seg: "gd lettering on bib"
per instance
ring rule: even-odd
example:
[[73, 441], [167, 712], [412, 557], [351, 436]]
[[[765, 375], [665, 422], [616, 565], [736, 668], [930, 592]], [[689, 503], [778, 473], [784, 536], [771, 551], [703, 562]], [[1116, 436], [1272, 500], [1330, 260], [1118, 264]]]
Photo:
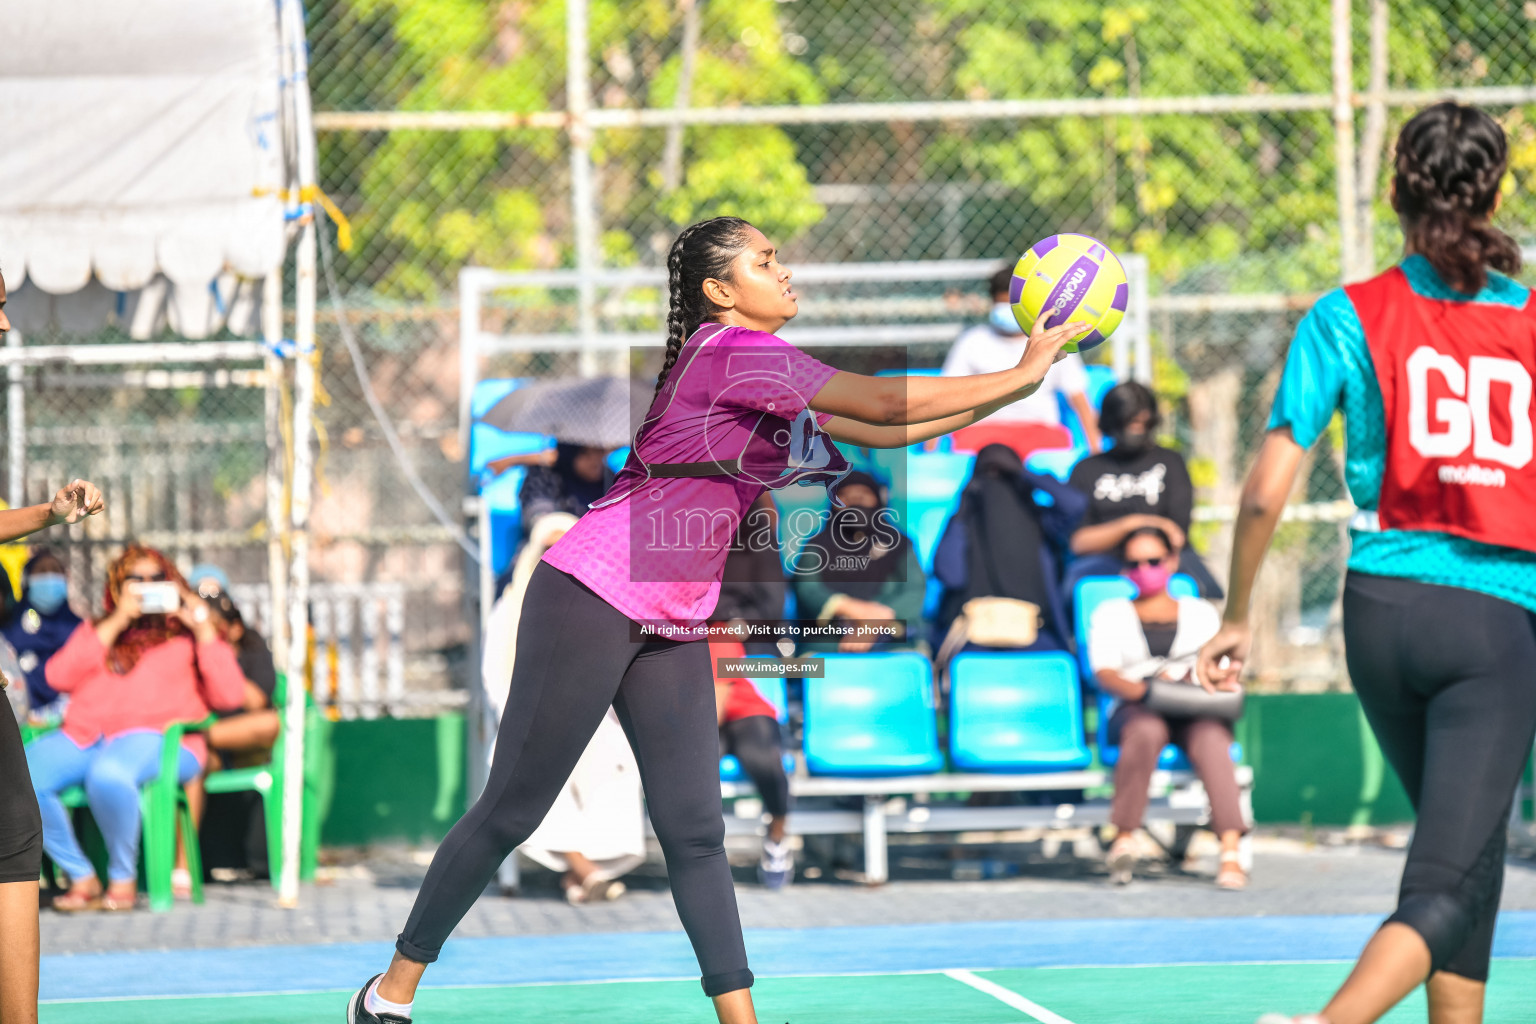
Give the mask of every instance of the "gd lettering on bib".
[[1432, 299], [1416, 294], [1399, 267], [1374, 278], [1345, 288], [1361, 320], [1381, 390], [1386, 423], [1386, 461], [1378, 509], [1382, 529], [1442, 531], [1489, 544], [1536, 551], [1536, 532], [1530, 528], [1530, 510], [1536, 506], [1536, 466], [1533, 462], [1533, 369], [1536, 365], [1536, 292], [1524, 307]]

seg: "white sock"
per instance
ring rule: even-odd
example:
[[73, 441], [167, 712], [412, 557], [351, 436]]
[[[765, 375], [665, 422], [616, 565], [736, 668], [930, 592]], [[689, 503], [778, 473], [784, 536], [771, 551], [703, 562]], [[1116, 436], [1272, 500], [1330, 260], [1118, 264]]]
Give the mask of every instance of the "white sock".
[[377, 992], [377, 980], [367, 990], [364, 997], [364, 1007], [370, 1013], [377, 1015], [384, 1013], [394, 1014], [406, 1018], [411, 1018], [412, 1003], [396, 1003], [383, 999]]

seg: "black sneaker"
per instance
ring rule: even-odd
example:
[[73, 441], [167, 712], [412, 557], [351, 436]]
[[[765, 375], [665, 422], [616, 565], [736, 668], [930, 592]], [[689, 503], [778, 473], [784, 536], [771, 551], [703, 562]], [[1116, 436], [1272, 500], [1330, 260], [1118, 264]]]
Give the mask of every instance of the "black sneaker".
[[369, 980], [349, 1001], [346, 1019], [347, 1024], [411, 1024], [411, 1018], [392, 1013], [374, 1014], [367, 1010], [365, 1004], [365, 996], [368, 991], [383, 975], [379, 973]]

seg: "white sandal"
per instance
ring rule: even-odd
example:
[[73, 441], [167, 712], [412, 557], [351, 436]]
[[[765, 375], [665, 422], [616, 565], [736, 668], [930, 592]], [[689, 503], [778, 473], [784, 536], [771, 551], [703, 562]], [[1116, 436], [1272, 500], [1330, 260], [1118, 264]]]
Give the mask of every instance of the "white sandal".
[[[1215, 883], [1218, 888], [1228, 891], [1239, 891], [1246, 888], [1249, 882], [1248, 873], [1242, 868], [1241, 855], [1236, 851], [1228, 851], [1221, 854]], [[1227, 872], [1229, 868], [1233, 869], [1231, 873]]]

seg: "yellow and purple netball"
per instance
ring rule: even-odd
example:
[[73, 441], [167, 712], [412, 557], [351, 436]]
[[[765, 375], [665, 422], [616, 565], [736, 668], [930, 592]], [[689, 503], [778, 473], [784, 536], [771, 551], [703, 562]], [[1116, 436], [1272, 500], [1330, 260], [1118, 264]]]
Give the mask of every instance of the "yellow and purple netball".
[[1050, 236], [1034, 244], [1016, 263], [1010, 289], [1010, 301], [1017, 321], [1027, 334], [1043, 311], [1048, 328], [1076, 320], [1093, 326], [1092, 332], [1064, 346], [1066, 351], [1086, 351], [1104, 342], [1122, 322], [1127, 307], [1129, 283], [1121, 261], [1105, 244], [1083, 234], [1063, 233]]

